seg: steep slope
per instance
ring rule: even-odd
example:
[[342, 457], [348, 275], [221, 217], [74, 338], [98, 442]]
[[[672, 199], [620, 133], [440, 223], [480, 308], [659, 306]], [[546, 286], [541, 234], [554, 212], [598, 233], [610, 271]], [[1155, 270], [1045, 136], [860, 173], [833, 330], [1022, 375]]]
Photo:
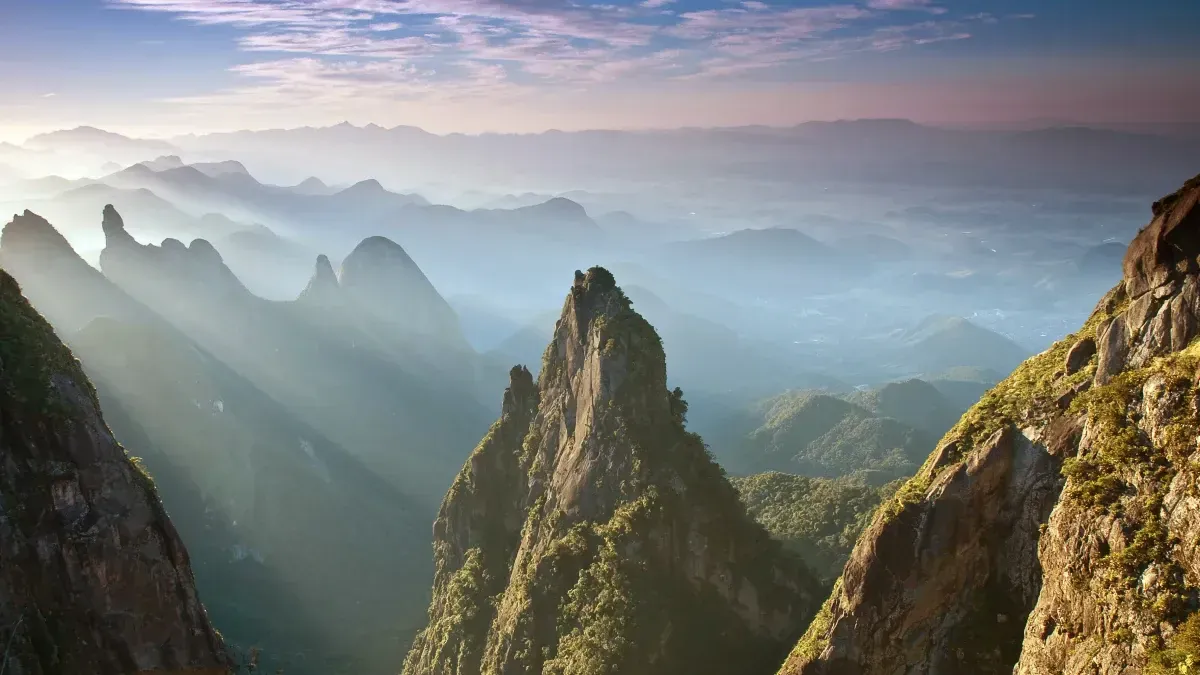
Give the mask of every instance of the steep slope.
[[215, 674], [227, 671], [228, 657], [197, 596], [187, 552], [165, 512], [150, 480], [128, 457], [106, 427], [92, 386], [45, 320], [24, 299], [14, 278], [0, 271], [0, 421], [2, 425], [0, 491], [0, 629], [6, 637], [3, 668], [21, 674], [84, 673], [118, 675], [155, 670]]
[[877, 516], [861, 538], [830, 598], [780, 672], [787, 674], [926, 673], [1016, 673], [1024, 675], [1192, 672], [1200, 658], [1196, 637], [1200, 574], [1200, 502], [1195, 495], [1200, 351], [1193, 343], [1200, 330], [1200, 179], [1154, 204], [1152, 222], [1136, 236], [1125, 256], [1123, 279], [1100, 303], [1081, 330], [1023, 364], [962, 417], [916, 475]]
[[[249, 293], [208, 242], [199, 238], [187, 246], [176, 240], [164, 240], [161, 246], [141, 245], [128, 234], [117, 211], [106, 208], [103, 222], [107, 243], [99, 261], [106, 277], [149, 307], [223, 363], [335, 443], [345, 448], [405, 492], [436, 504], [477, 433], [486, 428], [486, 413], [464, 381], [470, 362], [459, 351], [445, 357], [423, 352], [414, 355], [397, 346], [409, 344], [402, 336], [364, 315], [358, 302], [344, 305], [336, 312], [304, 302], [269, 302]], [[397, 286], [393, 292], [402, 296], [407, 290]]]
[[388, 323], [398, 335], [410, 338], [433, 341], [448, 349], [469, 351], [457, 315], [403, 248], [385, 237], [374, 236], [363, 240], [343, 261], [339, 282], [349, 296], [363, 308], [377, 318]]
[[828, 589], [840, 574], [860, 533], [869, 523], [876, 508], [893, 495], [904, 481], [896, 480], [881, 486], [872, 485], [861, 477], [817, 478], [774, 472], [768, 472], [731, 479], [751, 515], [788, 548], [796, 552]]
[[154, 320], [149, 310], [109, 282], [98, 270], [90, 266], [77, 255], [67, 240], [44, 218], [27, 210], [7, 224], [0, 235], [0, 264], [20, 281], [31, 301], [61, 333], [67, 334], [80, 329], [95, 317], [100, 316], [123, 320], [143, 322]]
[[[84, 262], [47, 221], [28, 213], [8, 224], [0, 238], [0, 261], [20, 278], [34, 304], [62, 331], [95, 384], [113, 430], [164, 484], [164, 500], [192, 554], [198, 585], [207, 598], [211, 614], [233, 646], [264, 648], [263, 665], [289, 660], [288, 673], [395, 672], [399, 649], [375, 631], [408, 640], [418, 620], [432, 570], [420, 542], [428, 541], [427, 519], [433, 507], [416, 504], [367, 470], [349, 454], [245, 380]], [[69, 334], [63, 327], [86, 326]]]
[[537, 385], [523, 366], [512, 370], [501, 417], [467, 462], [446, 497], [434, 528], [437, 570], [428, 626], [416, 641], [406, 663], [405, 674], [592, 673], [642, 674], [768, 672], [787, 650], [779, 648], [813, 613], [813, 589], [808, 573], [747, 516], [735, 492], [698, 437], [684, 430], [686, 407], [679, 390], [668, 391], [662, 345], [652, 327], [636, 314], [606, 269], [593, 268], [577, 275], [545, 357]]
[[[213, 599], [212, 613], [229, 639], [242, 647], [259, 646], [273, 663], [292, 662], [285, 670], [302, 674], [394, 672], [398, 666], [396, 645], [384, 642], [376, 631], [386, 626], [389, 632], [417, 624], [431, 569], [421, 542], [428, 541], [429, 510], [364, 468], [362, 464], [223, 365], [172, 331], [99, 318], [70, 340], [100, 389], [102, 401], [111, 401], [126, 414], [113, 428], [128, 432], [131, 451], [147, 450], [146, 467], [156, 473], [155, 458], [189, 479], [205, 498], [207, 511], [236, 535], [218, 555], [205, 560], [207, 574], [196, 573], [206, 597]], [[241, 590], [245, 577], [266, 574], [289, 590], [282, 598], [259, 589]], [[209, 542], [210, 532], [180, 529], [186, 541]], [[305, 643], [304, 629], [319, 628], [321, 643]], [[191, 506], [166, 495], [164, 502], [174, 511]], [[221, 575], [236, 586], [203, 585]], [[252, 619], [265, 614], [269, 624], [256, 626]]]

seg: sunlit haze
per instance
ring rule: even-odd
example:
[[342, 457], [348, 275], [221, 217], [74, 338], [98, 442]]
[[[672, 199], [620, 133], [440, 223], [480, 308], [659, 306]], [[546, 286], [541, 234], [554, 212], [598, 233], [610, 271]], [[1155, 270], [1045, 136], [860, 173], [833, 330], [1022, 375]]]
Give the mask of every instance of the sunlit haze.
[[1167, 0], [0, 0], [0, 675], [1200, 675], [1200, 1]]
[[859, 3], [657, 0], [606, 2], [423, 0], [71, 0], [53, 3], [11, 0], [4, 5], [0, 36], [6, 46], [0, 69], [7, 90], [0, 102], [0, 130], [9, 142], [38, 131], [82, 125], [153, 136], [206, 131], [352, 123], [418, 126], [436, 133], [787, 124], [816, 119], [890, 117], [937, 123], [999, 124], [1040, 120], [1112, 123], [1176, 123], [1193, 121], [1200, 111], [1200, 49], [1190, 28], [1200, 16], [1195, 3], [1161, 0], [1140, 2], [869, 0]]

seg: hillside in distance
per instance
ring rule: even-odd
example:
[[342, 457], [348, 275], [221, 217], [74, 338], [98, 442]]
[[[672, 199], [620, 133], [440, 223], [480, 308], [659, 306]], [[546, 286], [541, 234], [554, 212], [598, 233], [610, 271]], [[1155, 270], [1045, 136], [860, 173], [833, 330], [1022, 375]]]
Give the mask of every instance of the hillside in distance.
[[[540, 179], [543, 184], [570, 190], [582, 185], [613, 184], [672, 176], [678, 181], [696, 181], [723, 174], [763, 182], [867, 182], [924, 185], [1038, 187], [1160, 190], [1190, 169], [1196, 141], [1098, 129], [1061, 127], [1027, 131], [983, 131], [934, 128], [902, 120], [850, 120], [834, 122], [811, 122], [788, 128], [755, 127], [650, 131], [597, 131], [437, 136], [413, 127], [354, 126], [345, 123], [330, 127], [238, 132], [176, 138], [173, 144], [190, 152], [216, 155], [236, 153], [253, 160], [257, 168], [295, 182], [307, 177], [295, 173], [315, 148], [337, 180], [362, 170], [404, 184], [440, 181], [475, 186], [503, 183], [514, 174]], [[399, 165], [374, 158], [409, 157], [412, 163]], [[590, 158], [586, 164], [570, 160], [579, 155]], [[635, 166], [627, 162], [630, 155], [642, 158]], [[979, 156], [995, 160], [981, 167]]]
[[920, 469], [874, 517], [856, 545], [828, 600], [781, 670], [781, 675], [894, 672], [898, 669], [1032, 675], [1072, 672], [1112, 674], [1188, 672], [1200, 657], [1197, 640], [1196, 500], [1194, 495], [1197, 419], [1197, 295], [1200, 283], [1200, 175], [1153, 205], [1151, 222], [1134, 238], [1123, 259], [1123, 279], [1102, 299], [1081, 329], [1021, 365], [960, 419]]

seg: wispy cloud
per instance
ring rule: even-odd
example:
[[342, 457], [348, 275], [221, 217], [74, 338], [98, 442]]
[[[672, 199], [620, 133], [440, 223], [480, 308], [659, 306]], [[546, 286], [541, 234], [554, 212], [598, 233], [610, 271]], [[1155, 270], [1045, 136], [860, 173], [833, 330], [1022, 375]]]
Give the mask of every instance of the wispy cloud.
[[49, 92], [41, 95], [41, 98], [47, 99], [50, 98], [57, 96], [57, 93], [53, 92]]
[[944, 7], [940, 7], [934, 4], [932, 0], [868, 0], [868, 7], [873, 9], [897, 11], [922, 11], [937, 14], [943, 14], [947, 11]]
[[933, 0], [861, 0], [800, 7], [757, 0], [741, 0], [716, 9], [687, 9], [685, 0], [408, 0], [106, 0], [111, 8], [166, 14], [193, 24], [230, 26], [241, 32], [236, 44], [244, 53], [290, 55], [234, 67], [233, 71], [245, 84], [218, 94], [187, 100], [197, 104], [277, 105], [326, 103], [368, 97], [383, 101], [430, 96], [512, 95], [539, 87], [586, 87], [598, 84], [754, 74], [803, 62], [834, 59], [857, 53], [890, 51], [970, 37], [968, 17], [953, 18]]

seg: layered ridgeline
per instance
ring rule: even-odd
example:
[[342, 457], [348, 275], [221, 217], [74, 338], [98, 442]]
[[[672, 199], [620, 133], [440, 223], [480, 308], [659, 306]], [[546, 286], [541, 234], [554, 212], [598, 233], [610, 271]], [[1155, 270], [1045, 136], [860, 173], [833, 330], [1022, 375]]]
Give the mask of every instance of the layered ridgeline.
[[486, 427], [487, 411], [475, 396], [478, 363], [462, 335], [453, 312], [398, 246], [382, 238], [369, 238], [344, 262], [343, 279], [337, 279], [325, 258], [319, 260], [310, 288], [295, 302], [271, 302], [253, 295], [227, 267], [210, 243], [200, 238], [187, 245], [169, 238], [159, 246], [139, 244], [126, 230], [121, 216], [109, 206], [102, 215], [106, 244], [99, 261], [105, 276], [250, 382], [401, 489], [435, 505], [467, 452]]
[[27, 303], [13, 277], [0, 271], [0, 585], [0, 635], [5, 636], [0, 670], [15, 674], [90, 673], [112, 675], [159, 671], [216, 675], [227, 671], [230, 661], [197, 596], [187, 552], [159, 500], [154, 485], [114, 439], [103, 418], [93, 388], [68, 349], [60, 342], [47, 322]]
[[[6, 225], [0, 238], [0, 264], [20, 280], [34, 307], [43, 313], [72, 347], [95, 385], [114, 433], [143, 461], [162, 489], [163, 499], [191, 552], [197, 581], [213, 618], [233, 647], [262, 647], [262, 666], [285, 665], [286, 673], [307, 674], [395, 672], [421, 620], [432, 570], [426, 547], [433, 510], [370, 472], [350, 453], [85, 262], [49, 222], [27, 211]], [[327, 409], [349, 428], [360, 420], [341, 396], [328, 399]], [[243, 334], [255, 326], [233, 314], [227, 331]]]
[[1013, 673], [1024, 675], [1195, 672], [1200, 659], [1200, 498], [1197, 488], [1197, 438], [1200, 433], [1200, 351], [1193, 342], [1200, 331], [1200, 179], [1154, 204], [1152, 222], [1135, 237], [1124, 259], [1124, 278], [1101, 302], [1081, 330], [1024, 363], [963, 416], [918, 472], [878, 514], [861, 538], [827, 602], [789, 658], [782, 674]]
[[417, 638], [405, 666], [405, 675], [531, 673], [593, 674], [770, 673], [787, 653], [789, 637], [798, 635], [815, 609], [811, 576], [748, 516], [720, 467], [710, 458], [700, 438], [684, 429], [686, 405], [679, 390], [667, 390], [664, 352], [656, 332], [632, 308], [608, 271], [597, 268], [578, 274], [545, 355], [537, 384], [525, 367], [513, 368], [500, 417], [469, 459], [446, 496], [434, 527], [437, 571], [427, 627]]

